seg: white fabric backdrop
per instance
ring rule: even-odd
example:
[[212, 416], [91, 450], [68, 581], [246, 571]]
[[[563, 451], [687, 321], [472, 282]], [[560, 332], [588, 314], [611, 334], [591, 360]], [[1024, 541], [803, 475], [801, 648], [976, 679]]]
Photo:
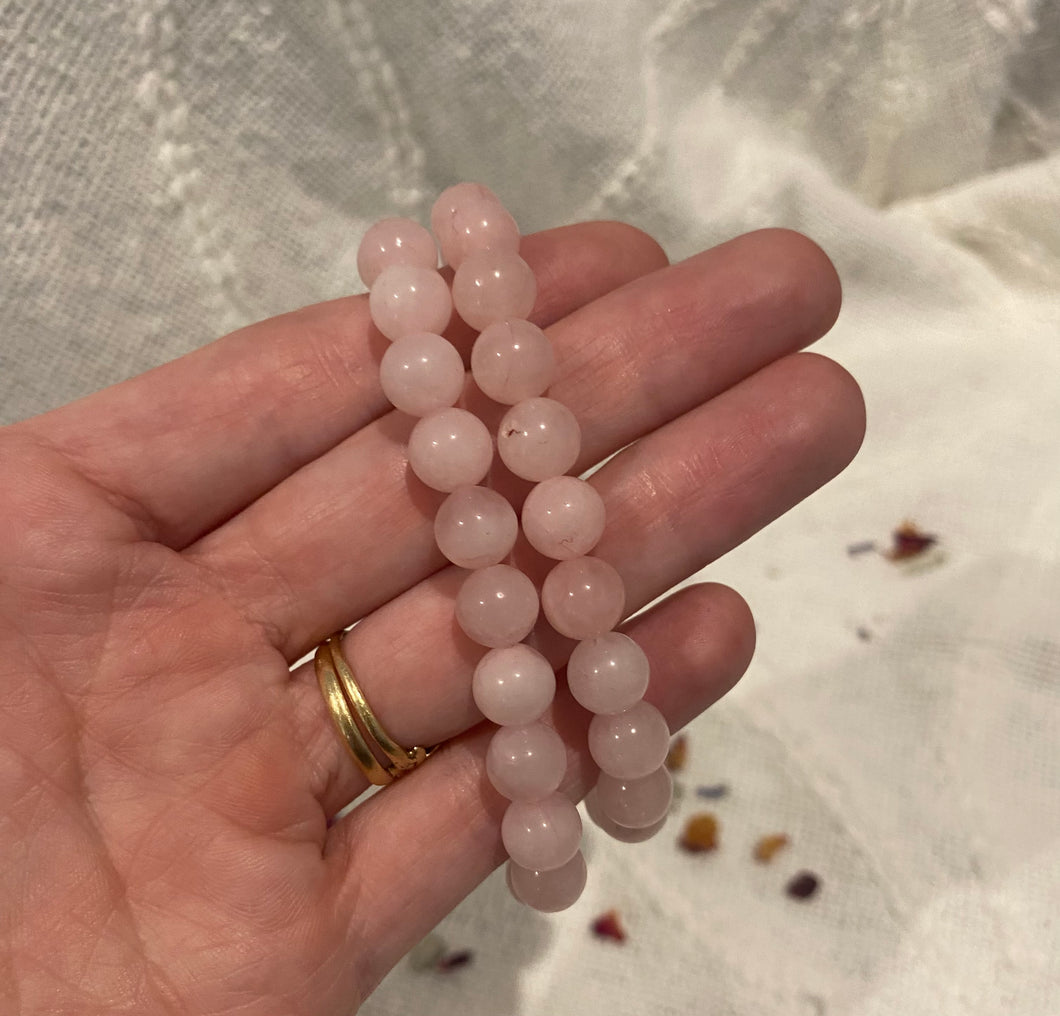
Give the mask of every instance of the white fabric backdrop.
[[[635, 848], [592, 839], [590, 889], [574, 910], [550, 920], [519, 911], [493, 879], [441, 926], [447, 942], [476, 949], [475, 964], [447, 978], [399, 967], [364, 1008], [367, 1013], [820, 1013], [860, 1015], [1060, 1013], [1060, 758], [1057, 751], [1060, 573], [1060, 382], [1060, 5], [1032, 0], [612, 0], [255, 3], [226, 0], [61, 3], [0, 1], [0, 419], [16, 420], [180, 354], [237, 325], [353, 289], [355, 248], [366, 224], [397, 209], [422, 217], [434, 193], [457, 179], [481, 179], [502, 194], [527, 230], [591, 215], [625, 218], [654, 232], [675, 258], [750, 227], [782, 223], [814, 235], [837, 261], [847, 292], [843, 317], [820, 348], [850, 368], [866, 389], [870, 433], [858, 462], [830, 487], [706, 572], [746, 595], [760, 623], [759, 653], [741, 688], [691, 728], [690, 784], [729, 780], [720, 852], [705, 858], [679, 855], [669, 834]], [[906, 516], [943, 536], [944, 561], [915, 573], [845, 546], [885, 536]], [[747, 861], [754, 837], [779, 828], [793, 834], [793, 847], [767, 869]], [[617, 906], [631, 933], [624, 947], [591, 939], [587, 921]], [[821, 873], [824, 890], [806, 905], [785, 899], [782, 882], [799, 866]]]

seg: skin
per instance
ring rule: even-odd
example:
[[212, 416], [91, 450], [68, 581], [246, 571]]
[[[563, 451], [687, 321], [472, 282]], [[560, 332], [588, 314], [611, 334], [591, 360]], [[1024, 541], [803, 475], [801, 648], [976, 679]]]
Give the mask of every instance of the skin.
[[[412, 421], [388, 408], [377, 381], [385, 341], [370, 325], [364, 296], [329, 302], [251, 326], [180, 360], [61, 409], [0, 431], [0, 917], [0, 1010], [17, 1013], [339, 1014], [352, 1011], [411, 946], [504, 859], [498, 828], [505, 804], [483, 777], [489, 732], [470, 696], [470, 673], [481, 652], [455, 628], [451, 603], [461, 577], [434, 549], [431, 520], [443, 497], [410, 476], [401, 450]], [[588, 223], [525, 237], [522, 251], [540, 279], [534, 319], [549, 329], [560, 364], [552, 395], [572, 408], [584, 429], [580, 470], [623, 447], [592, 479], [608, 506], [608, 529], [596, 552], [624, 575], [630, 613], [747, 538], [842, 470], [862, 442], [865, 415], [858, 386], [838, 365], [801, 350], [828, 330], [838, 313], [841, 289], [829, 260], [810, 240], [784, 230], [750, 234], [673, 266], [648, 236], [616, 223]], [[726, 693], [753, 655], [754, 621], [739, 595], [715, 583], [687, 586], [626, 626], [653, 660], [650, 699], [677, 729]], [[426, 765], [333, 824], [328, 820], [366, 788], [329, 721], [310, 666], [290, 667], [327, 634], [360, 619], [345, 645], [369, 701], [397, 741], [445, 745]], [[587, 717], [561, 693], [548, 717], [570, 745], [566, 792], [578, 799], [596, 776], [584, 747]], [[542, 644], [560, 667], [571, 644], [542, 635]], [[527, 487], [499, 477], [498, 484], [518, 501]], [[539, 576], [543, 565], [520, 550], [522, 565]], [[467, 351], [471, 334], [454, 327], [452, 338]]]

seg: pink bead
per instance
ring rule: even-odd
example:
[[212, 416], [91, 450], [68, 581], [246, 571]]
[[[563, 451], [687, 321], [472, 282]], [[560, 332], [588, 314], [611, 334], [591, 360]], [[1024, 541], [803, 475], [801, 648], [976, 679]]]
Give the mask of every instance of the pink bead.
[[625, 607], [625, 593], [623, 581], [615, 569], [605, 561], [594, 557], [579, 557], [568, 561], [562, 561], [551, 569], [544, 581], [541, 594], [542, 607], [549, 623], [557, 632], [571, 638], [582, 640], [593, 638], [614, 628], [622, 618]]
[[597, 798], [601, 811], [619, 825], [628, 828], [646, 828], [654, 825], [667, 816], [673, 797], [672, 779], [664, 765], [640, 779], [619, 779], [602, 772], [596, 785]]
[[438, 255], [434, 240], [429, 231], [418, 223], [406, 218], [389, 217], [377, 222], [366, 231], [357, 251], [357, 265], [359, 274], [366, 287], [371, 288], [381, 272], [386, 268], [399, 265], [436, 270]]
[[603, 772], [620, 779], [636, 779], [647, 776], [663, 764], [669, 749], [670, 736], [665, 719], [655, 707], [643, 700], [629, 709], [615, 715], [595, 715], [589, 724], [588, 743], [591, 756]]
[[553, 913], [567, 909], [580, 897], [587, 880], [587, 867], [580, 849], [564, 866], [547, 872], [533, 871], [520, 867], [510, 860], [507, 865], [506, 878], [509, 890], [516, 900], [540, 912]]
[[574, 464], [580, 452], [581, 438], [580, 428], [572, 412], [560, 403], [548, 398], [536, 397], [522, 401], [511, 407], [504, 415], [498, 429], [497, 439], [498, 451], [507, 468], [518, 476], [531, 481], [540, 481], [566, 473]]
[[420, 332], [404, 336], [394, 341], [385, 351], [380, 364], [380, 383], [387, 398], [397, 409], [415, 416], [424, 416], [439, 409], [454, 405], [463, 391], [465, 376], [462, 358], [454, 346], [441, 336], [432, 333]]
[[372, 319], [378, 329], [391, 341], [416, 332], [442, 333], [450, 321], [452, 310], [451, 296], [445, 281], [437, 270], [399, 265], [384, 269], [373, 284], [369, 297], [369, 306]]
[[528, 645], [521, 643], [505, 648], [493, 649], [481, 659], [475, 669], [472, 682], [472, 691], [476, 704], [485, 717], [495, 723], [517, 725], [528, 724], [539, 718], [552, 702], [556, 686], [556, 678], [552, 667], [543, 655]]
[[637, 843], [646, 841], [658, 833], [666, 825], [666, 815], [653, 825], [638, 829], [622, 827], [617, 824], [601, 810], [595, 788], [586, 797], [585, 802], [586, 810], [592, 822], [608, 835], [621, 842], [628, 843]]
[[493, 648], [511, 646], [523, 640], [533, 628], [539, 609], [538, 596], [531, 579], [510, 565], [499, 564], [473, 571], [465, 580], [456, 598], [456, 618], [463, 631], [478, 644]]
[[601, 496], [590, 484], [576, 477], [563, 475], [550, 478], [539, 483], [531, 490], [524, 502], [521, 517], [523, 531], [531, 545], [542, 554], [553, 559], [565, 560], [585, 555], [595, 546], [603, 534], [606, 518], [605, 506]]
[[493, 453], [492, 440], [486, 426], [472, 413], [456, 408], [445, 408], [432, 413], [419, 420], [410, 433], [408, 448], [409, 465], [417, 477], [428, 486], [443, 492], [450, 492], [461, 486], [477, 484], [488, 473]]
[[501, 562], [511, 551], [518, 533], [518, 522], [514, 510], [506, 499], [496, 491], [479, 486], [466, 486], [455, 489], [439, 508], [434, 521], [435, 537], [440, 550], [453, 564], [470, 569], [481, 568]]
[[503, 843], [512, 861], [521, 867], [536, 871], [550, 871], [562, 867], [578, 852], [583, 828], [578, 810], [567, 797], [557, 792], [541, 800], [532, 802], [511, 802], [503, 816], [501, 831]]
[[515, 220], [492, 191], [480, 184], [465, 182], [446, 188], [434, 203], [430, 215], [431, 226], [447, 263], [456, 269], [468, 254], [478, 251], [490, 250], [516, 253], [519, 249], [520, 233]]
[[489, 325], [509, 318], [526, 318], [533, 309], [536, 298], [537, 286], [533, 271], [516, 253], [487, 251], [468, 255], [456, 270], [452, 284], [452, 302], [458, 314], [470, 326], [481, 331]]
[[526, 801], [539, 801], [555, 792], [560, 785], [566, 770], [566, 750], [562, 740], [553, 728], [538, 722], [523, 726], [502, 726], [496, 731], [487, 750], [486, 763], [487, 774], [494, 788], [503, 796], [511, 800]]
[[614, 714], [630, 708], [642, 698], [649, 684], [650, 669], [647, 657], [634, 640], [619, 632], [609, 631], [599, 636], [580, 642], [572, 652], [567, 665], [567, 682], [572, 695], [578, 703], [591, 712], [601, 714]]
[[540, 328], [526, 320], [514, 319], [495, 322], [484, 329], [475, 341], [471, 355], [471, 370], [477, 385], [488, 397], [503, 404], [512, 405], [525, 399], [542, 395], [554, 380], [556, 369], [555, 355], [550, 341]]

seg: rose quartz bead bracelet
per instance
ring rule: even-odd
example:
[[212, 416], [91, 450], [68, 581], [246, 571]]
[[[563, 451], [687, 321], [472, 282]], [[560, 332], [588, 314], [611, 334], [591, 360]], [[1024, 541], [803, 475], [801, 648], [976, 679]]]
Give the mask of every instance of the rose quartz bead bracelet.
[[[514, 219], [489, 189], [465, 182], [443, 191], [429, 215], [433, 232], [406, 218], [386, 218], [367, 230], [356, 258], [375, 326], [391, 343], [379, 366], [382, 389], [395, 408], [418, 418], [406, 449], [410, 468], [424, 484], [448, 495], [434, 517], [437, 545], [449, 562], [469, 571], [455, 600], [456, 621], [471, 640], [487, 649], [473, 672], [472, 696], [486, 718], [499, 725], [487, 749], [486, 770], [494, 789], [509, 801], [500, 832], [509, 857], [507, 882], [516, 899], [545, 913], [565, 909], [578, 898], [586, 882], [580, 813], [561, 787], [566, 771], [567, 747], [545, 718], [556, 691], [556, 674], [546, 657], [524, 641], [538, 622], [539, 609], [554, 630], [577, 641], [565, 673], [571, 696], [592, 714], [587, 747], [602, 773], [586, 804], [591, 819], [612, 836], [631, 843], [646, 839], [660, 828], [670, 807], [672, 784], [664, 763], [670, 736], [663, 715], [643, 698], [649, 682], [648, 658], [630, 637], [614, 630], [626, 613], [623, 579], [609, 563], [590, 554], [605, 530], [603, 498], [587, 481], [569, 474], [580, 454], [581, 430], [570, 409], [546, 395], [556, 373], [556, 358], [546, 334], [527, 319], [537, 298], [534, 272], [519, 255], [520, 234]], [[469, 359], [473, 382], [486, 397], [508, 407], [494, 436], [476, 415], [458, 406], [468, 384], [462, 355], [443, 335], [453, 310], [478, 333]], [[518, 514], [505, 497], [483, 484], [493, 464], [494, 448], [509, 472], [534, 483]], [[528, 576], [508, 562], [521, 526], [526, 542], [553, 564], [539, 590]], [[451, 289], [438, 269], [435, 240], [454, 272]]]

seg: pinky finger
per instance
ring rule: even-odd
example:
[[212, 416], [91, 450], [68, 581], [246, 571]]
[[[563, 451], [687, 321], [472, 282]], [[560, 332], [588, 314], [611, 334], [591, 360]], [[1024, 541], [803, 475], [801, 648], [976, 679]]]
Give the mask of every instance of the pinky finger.
[[[357, 986], [367, 995], [398, 960], [506, 858], [500, 836], [501, 819], [508, 802], [494, 792], [485, 775], [485, 753], [493, 728], [479, 727], [449, 743], [419, 772], [365, 802], [331, 830], [326, 854], [335, 880], [335, 914], [354, 915], [347, 930], [349, 955], [358, 957]], [[729, 588], [713, 583], [683, 588], [623, 627], [644, 649], [652, 663], [652, 679], [647, 698], [664, 713], [672, 731], [681, 727], [722, 697], [739, 680], [751, 660], [755, 639], [754, 623], [745, 601]], [[568, 745], [568, 769], [563, 791], [577, 801], [590, 789], [598, 772], [585, 747], [589, 716], [564, 690], [544, 719], [556, 728]]]

